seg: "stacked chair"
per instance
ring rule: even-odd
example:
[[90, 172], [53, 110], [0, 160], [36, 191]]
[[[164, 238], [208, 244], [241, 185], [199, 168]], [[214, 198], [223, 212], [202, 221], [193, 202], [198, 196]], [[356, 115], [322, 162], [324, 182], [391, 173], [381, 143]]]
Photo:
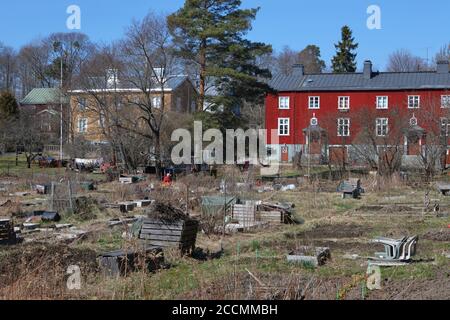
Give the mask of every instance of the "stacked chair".
[[418, 240], [418, 236], [413, 236], [411, 237], [404, 237], [400, 239], [393, 239], [380, 237], [373, 240], [372, 242], [382, 244], [385, 248], [385, 252], [379, 252], [375, 253], [375, 257], [369, 259], [376, 263], [380, 262], [382, 263], [384, 262], [388, 264], [403, 264], [411, 262], [411, 257], [416, 254], [416, 249]]

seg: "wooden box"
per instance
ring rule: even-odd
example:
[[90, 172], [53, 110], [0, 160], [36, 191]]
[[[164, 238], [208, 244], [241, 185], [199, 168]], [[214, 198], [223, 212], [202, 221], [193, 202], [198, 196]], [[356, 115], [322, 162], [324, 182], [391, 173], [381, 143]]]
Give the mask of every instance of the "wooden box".
[[139, 234], [139, 238], [146, 241], [146, 245], [166, 247], [177, 247], [184, 252], [192, 251], [195, 249], [195, 245], [199, 224], [197, 220], [181, 220], [170, 222], [158, 219], [148, 218], [144, 218], [142, 222], [142, 226]]

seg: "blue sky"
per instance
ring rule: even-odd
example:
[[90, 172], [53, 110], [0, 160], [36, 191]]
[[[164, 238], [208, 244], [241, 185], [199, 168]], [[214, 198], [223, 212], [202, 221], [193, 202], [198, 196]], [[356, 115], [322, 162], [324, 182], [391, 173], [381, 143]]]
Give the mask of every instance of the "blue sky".
[[[301, 49], [308, 44], [315, 44], [321, 47], [323, 57], [328, 66], [334, 51], [333, 44], [339, 40], [341, 27], [347, 23], [354, 31], [354, 35], [360, 44], [358, 51], [358, 61], [360, 66], [365, 59], [371, 59], [379, 70], [384, 68], [389, 54], [396, 49], [405, 48], [422, 57], [431, 59], [441, 46], [450, 41], [450, 25], [448, 17], [450, 10], [450, 0], [430, 0], [426, 1], [408, 0], [275, 0], [243, 0], [243, 7], [262, 7], [249, 35], [251, 39], [272, 44], [275, 50], [280, 50], [285, 44], [295, 49]], [[106, 42], [120, 38], [123, 34], [124, 30], [133, 18], [141, 18], [150, 10], [166, 13], [173, 12], [183, 4], [184, 0], [15, 0], [2, 2], [2, 17], [0, 21], [0, 41], [16, 48], [34, 39], [45, 36], [53, 32], [66, 31], [67, 7], [73, 4], [80, 6], [82, 14], [82, 27], [81, 31], [89, 35], [93, 41]], [[366, 25], [368, 5], [380, 5], [382, 30], [369, 30]]]

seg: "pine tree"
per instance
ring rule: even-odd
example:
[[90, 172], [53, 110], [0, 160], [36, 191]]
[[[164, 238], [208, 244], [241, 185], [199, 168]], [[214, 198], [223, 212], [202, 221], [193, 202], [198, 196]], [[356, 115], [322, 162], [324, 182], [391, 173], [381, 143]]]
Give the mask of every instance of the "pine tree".
[[335, 44], [336, 51], [336, 55], [332, 58], [332, 64], [333, 72], [337, 73], [342, 72], [355, 72], [357, 67], [355, 59], [357, 55], [354, 51], [358, 48], [359, 44], [355, 43], [355, 39], [352, 35], [352, 30], [348, 26], [344, 26], [341, 31], [342, 35], [342, 40], [337, 44]]
[[9, 119], [18, 115], [19, 111], [18, 106], [18, 104], [13, 94], [10, 94], [12, 93], [6, 91], [0, 94], [0, 119]]
[[206, 98], [207, 82], [213, 82], [219, 95], [216, 99], [216, 103], [237, 103], [224, 98], [232, 93], [237, 98], [250, 99], [261, 95], [268, 88], [260, 81], [260, 77], [270, 77], [270, 70], [259, 68], [255, 62], [259, 56], [272, 52], [271, 47], [263, 43], [254, 43], [244, 38], [246, 34], [251, 28], [251, 23], [255, 18], [259, 9], [240, 9], [241, 0], [186, 0], [184, 6], [178, 11], [168, 17], [168, 23], [177, 48], [176, 52], [186, 60], [195, 65], [199, 75], [199, 92], [198, 111], [202, 111]]

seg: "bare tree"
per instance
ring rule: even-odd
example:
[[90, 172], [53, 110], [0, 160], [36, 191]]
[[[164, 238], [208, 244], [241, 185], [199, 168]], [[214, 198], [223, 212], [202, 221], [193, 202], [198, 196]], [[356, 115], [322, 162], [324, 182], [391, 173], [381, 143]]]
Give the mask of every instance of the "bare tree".
[[47, 141], [47, 136], [42, 131], [40, 127], [40, 122], [36, 120], [34, 112], [24, 110], [20, 112], [20, 117], [16, 119], [12, 119], [6, 123], [6, 128], [7, 128], [9, 144], [13, 144], [22, 149], [26, 157], [27, 164], [28, 168], [31, 168], [32, 161], [43, 152], [43, 148]]
[[161, 140], [164, 124], [170, 112], [166, 99], [166, 95], [168, 83], [175, 76], [181, 68], [173, 53], [171, 38], [165, 17], [150, 13], [141, 21], [134, 21], [131, 27], [127, 30], [125, 39], [122, 44], [123, 62], [126, 67], [123, 77], [129, 85], [139, 90], [141, 98], [130, 102], [140, 110], [140, 116], [136, 119], [128, 119], [128, 124], [122, 127], [150, 140], [153, 145], [152, 151], [157, 169], [161, 167], [163, 159]]
[[450, 63], [450, 42], [449, 44], [442, 46], [439, 51], [436, 55], [434, 59], [434, 62], [435, 64], [440, 61], [449, 61]]
[[14, 92], [17, 88], [18, 83], [17, 82], [17, 55], [14, 49], [10, 47], [4, 45], [0, 42], [0, 91], [5, 91]]
[[450, 122], [450, 113], [448, 109], [441, 107], [440, 99], [433, 97], [428, 97], [423, 103], [421, 109], [417, 110], [416, 114], [420, 121], [421, 127], [424, 127], [424, 135], [422, 138], [422, 148], [419, 159], [419, 165], [424, 172], [427, 179], [430, 180], [440, 171], [445, 169], [446, 159], [445, 159], [448, 146], [448, 131]]
[[292, 71], [292, 68], [294, 64], [300, 63], [300, 58], [299, 53], [293, 50], [288, 46], [285, 46], [282, 50], [277, 56], [276, 54], [276, 66], [277, 72], [285, 75], [289, 75]]
[[389, 57], [387, 68], [387, 72], [410, 72], [425, 71], [429, 70], [429, 66], [428, 66], [426, 61], [418, 56], [414, 56], [411, 52], [405, 49], [401, 49], [392, 53]]
[[381, 115], [371, 108], [365, 108], [355, 114], [354, 121], [358, 123], [360, 127], [359, 131], [352, 142], [352, 148], [359, 159], [373, 170], [376, 170], [379, 176], [390, 178], [396, 173], [400, 171], [404, 149], [404, 143], [405, 129], [409, 127], [408, 117], [397, 107], [392, 107], [383, 115]]
[[57, 87], [61, 79], [61, 60], [62, 58], [63, 76], [63, 83], [65, 91], [71, 89], [73, 85], [72, 80], [80, 71], [82, 63], [87, 60], [93, 51], [94, 47], [87, 36], [81, 33], [56, 33], [48, 36], [48, 37], [36, 40], [21, 49], [18, 56], [19, 62], [19, 73], [22, 85], [23, 95], [27, 94], [32, 88], [39, 87]]

